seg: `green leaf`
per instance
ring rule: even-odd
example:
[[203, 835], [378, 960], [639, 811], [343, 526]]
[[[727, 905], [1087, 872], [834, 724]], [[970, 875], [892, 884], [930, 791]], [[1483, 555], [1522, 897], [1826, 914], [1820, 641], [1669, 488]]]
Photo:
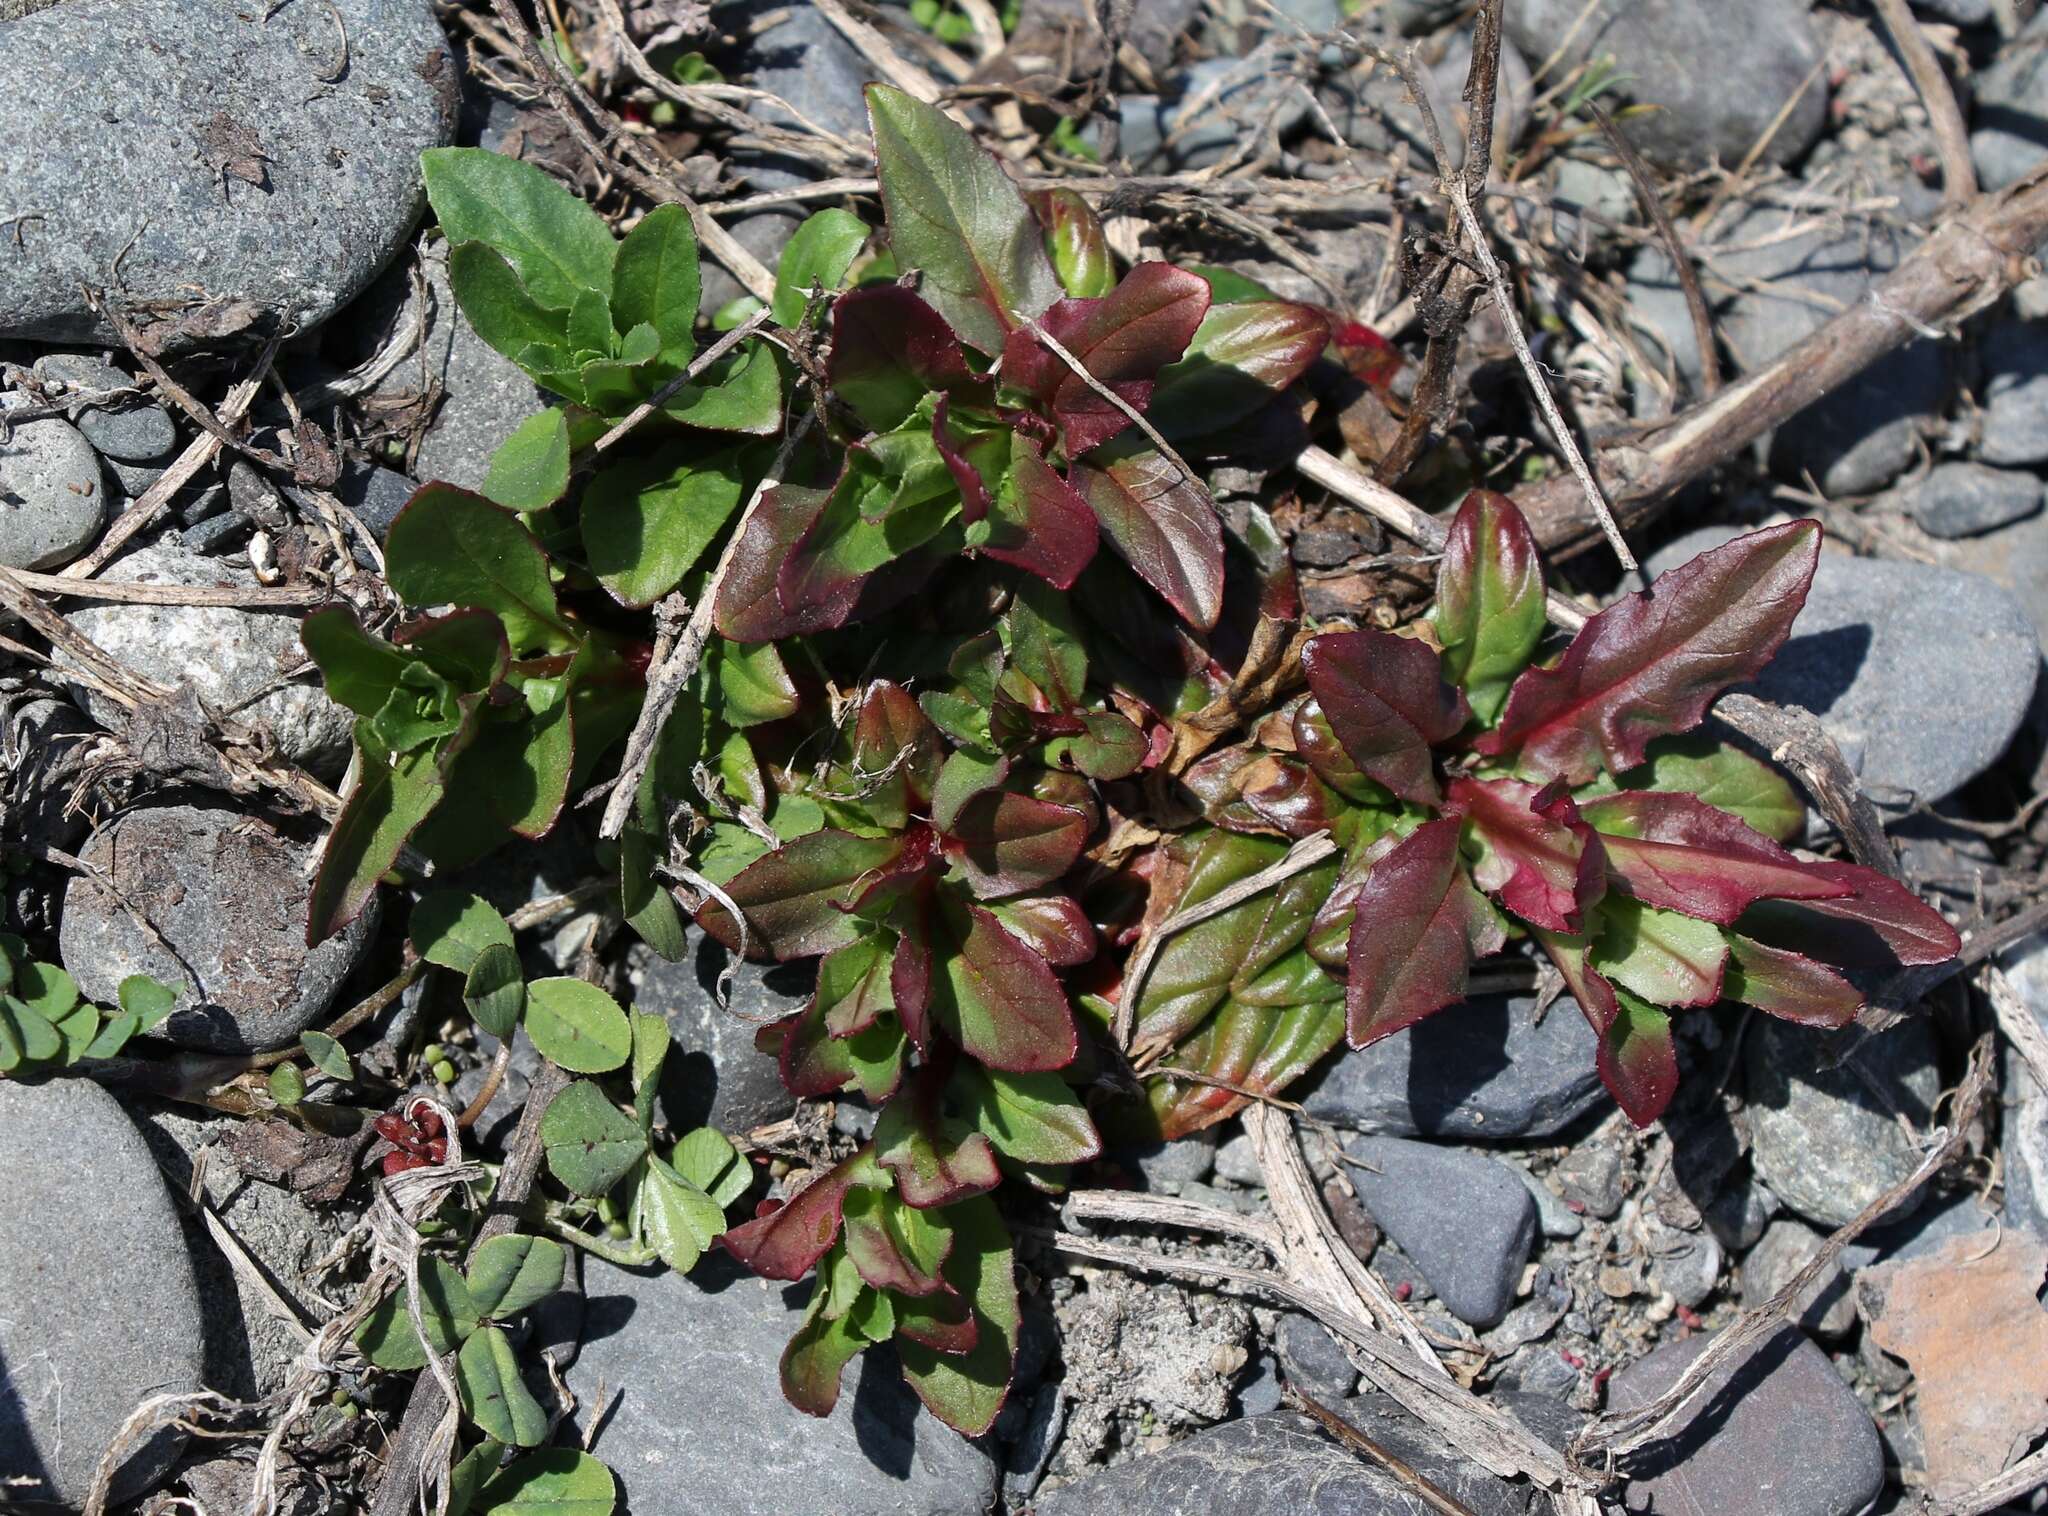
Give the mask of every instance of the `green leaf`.
[[[459, 306], [478, 336], [491, 348], [511, 360], [537, 380], [548, 382], [564, 357], [568, 339], [566, 313], [538, 302], [521, 282], [513, 266], [500, 253], [483, 243], [471, 242], [452, 247], [449, 254], [449, 282]], [[573, 391], [566, 398], [581, 399]]]
[[1192, 338], [1185, 356], [1160, 371], [1145, 415], [1169, 440], [1213, 433], [1242, 420], [1267, 404], [1321, 355], [1329, 340], [1327, 319], [1315, 308], [1276, 300], [1227, 305], [1213, 304]]
[[49, 1021], [12, 995], [0, 996], [0, 1073], [11, 1072], [26, 1062], [40, 1062], [57, 1057], [64, 1042], [57, 1030]]
[[1477, 719], [1490, 725], [1498, 716], [1513, 682], [1528, 664], [1545, 628], [1545, 582], [1537, 545], [1521, 513], [1506, 497], [1487, 490], [1471, 491], [1452, 521], [1439, 567], [1435, 625], [1442, 647], [1442, 676], [1463, 688]]
[[629, 1017], [632, 1041], [631, 1072], [635, 1116], [643, 1132], [652, 1131], [653, 1107], [659, 1088], [660, 1073], [670, 1046], [671, 1037], [669, 1025], [664, 1016], [634, 1010]]
[[484, 1438], [457, 1461], [450, 1471], [448, 1511], [445, 1516], [467, 1516], [483, 1483], [497, 1471], [505, 1450], [504, 1445], [491, 1438]]
[[1781, 772], [1737, 748], [1701, 734], [1663, 740], [1653, 746], [1646, 764], [1622, 776], [1622, 786], [1694, 795], [1698, 800], [1734, 815], [1764, 835], [1780, 843], [1791, 844], [1805, 837], [1806, 808], [1797, 791]]
[[479, 1507], [495, 1516], [612, 1516], [617, 1500], [614, 1476], [602, 1462], [588, 1454], [567, 1448], [546, 1448], [522, 1457], [489, 1481], [478, 1494]]
[[419, 491], [392, 524], [385, 544], [390, 587], [409, 605], [479, 607], [498, 614], [516, 657], [537, 649], [556, 649], [576, 639], [560, 615], [545, 553], [527, 527], [513, 514], [478, 495], [436, 483]]
[[440, 148], [423, 152], [421, 162], [429, 200], [451, 247], [473, 242], [488, 244], [505, 256], [535, 300], [553, 310], [567, 310], [582, 290], [610, 296], [617, 245], [608, 227], [593, 209], [532, 164], [484, 149]]
[[14, 994], [32, 1010], [54, 1023], [69, 1014], [80, 1002], [80, 992], [71, 975], [58, 965], [39, 961], [30, 961], [16, 970]]
[[745, 1192], [752, 1180], [751, 1168], [724, 1134], [713, 1128], [703, 1127], [687, 1132], [676, 1144], [668, 1161], [678, 1175], [707, 1194], [722, 1207], [729, 1205]]
[[358, 915], [409, 839], [441, 800], [444, 787], [436, 749], [425, 749], [399, 756], [394, 764], [363, 720], [355, 726], [361, 770], [356, 785], [327, 839], [308, 909], [307, 943], [315, 945], [331, 936]]
[[808, 1415], [823, 1417], [831, 1415], [838, 1401], [844, 1367], [869, 1345], [867, 1339], [851, 1324], [851, 1307], [837, 1316], [828, 1315], [824, 1309], [829, 1289], [822, 1273], [813, 1288], [803, 1321], [786, 1346], [780, 1360], [780, 1376], [784, 1394], [791, 1404]]
[[699, 248], [689, 213], [682, 205], [666, 204], [649, 211], [619, 245], [612, 286], [611, 317], [621, 332], [630, 332], [637, 324], [646, 323], [659, 337], [658, 357], [663, 368], [684, 369], [695, 351], [693, 329], [699, 303]]
[[504, 918], [481, 897], [473, 893], [439, 889], [422, 897], [413, 909], [409, 924], [409, 936], [416, 951], [426, 961], [466, 974], [480, 953], [494, 945], [512, 948], [515, 940]]
[[658, 855], [655, 838], [642, 826], [630, 822], [621, 833], [619, 849], [621, 904], [624, 919], [662, 960], [679, 963], [687, 952], [687, 938], [675, 901], [654, 871]]
[[956, 1241], [944, 1269], [945, 1276], [971, 1303], [978, 1336], [967, 1354], [948, 1354], [899, 1336], [898, 1347], [905, 1377], [929, 1410], [965, 1436], [979, 1436], [990, 1428], [1002, 1407], [1013, 1371], [1020, 1316], [1011, 1246], [1001, 1218], [991, 1200], [979, 1196], [948, 1208]]
[[271, 1071], [267, 1082], [269, 1095], [277, 1104], [288, 1109], [299, 1105], [306, 1095], [305, 1079], [294, 1064], [285, 1063], [277, 1066]]
[[593, 476], [583, 496], [582, 537], [590, 568], [613, 596], [628, 606], [644, 606], [672, 590], [694, 566], [736, 510], [743, 494], [737, 455], [730, 448], [707, 453], [701, 441], [687, 440], [669, 443], [649, 454], [609, 466]]
[[123, 1011], [109, 1016], [84, 1047], [80, 1056], [87, 1058], [110, 1058], [116, 1056], [138, 1032], [138, 1019], [133, 1013]]
[[1729, 951], [1722, 933], [1715, 925], [1672, 911], [1649, 908], [1623, 896], [1611, 895], [1599, 906], [1597, 930], [1590, 956], [1594, 967], [1608, 979], [1657, 1006], [1673, 1007], [1709, 1005], [1719, 998]]
[[571, 352], [580, 355], [587, 354], [609, 359], [616, 336], [611, 323], [608, 301], [601, 292], [585, 291], [578, 294], [569, 312], [567, 328], [568, 345]]
[[631, 1051], [632, 1039], [626, 1014], [608, 994], [585, 981], [567, 976], [537, 980], [528, 986], [526, 1020], [529, 1035], [538, 1051], [562, 1068], [579, 1073], [601, 1073], [624, 1065]]
[[718, 1203], [655, 1156], [649, 1158], [643, 1169], [634, 1204], [635, 1229], [671, 1268], [682, 1274], [694, 1267], [702, 1253], [726, 1228], [725, 1214]]
[[608, 1193], [647, 1152], [647, 1137], [637, 1122], [618, 1110], [598, 1086], [583, 1079], [570, 1084], [551, 1104], [541, 1120], [541, 1139], [551, 1173], [574, 1193], [595, 1199]]
[[801, 323], [813, 285], [821, 286], [827, 295], [839, 291], [870, 230], [857, 216], [838, 208], [826, 208], [808, 217], [790, 238], [780, 258], [772, 306], [774, 321], [784, 328], [795, 328]]
[[510, 1038], [525, 1007], [526, 991], [522, 968], [515, 949], [508, 944], [492, 943], [482, 948], [470, 964], [464, 979], [463, 996], [466, 1007], [479, 1027], [502, 1041]]
[[491, 1238], [478, 1246], [467, 1273], [467, 1285], [480, 1318], [503, 1319], [516, 1316], [561, 1288], [566, 1261], [562, 1247], [551, 1240], [515, 1233]]
[[552, 407], [524, 420], [494, 452], [481, 492], [490, 500], [511, 510], [526, 513], [541, 510], [559, 500], [567, 491], [570, 473], [571, 446], [566, 417], [560, 407]]
[[124, 978], [118, 988], [117, 997], [122, 1009], [138, 1016], [138, 1032], [148, 1032], [170, 1015], [176, 1004], [177, 992], [146, 974], [133, 974]]
[[685, 386], [664, 406], [664, 416], [697, 428], [755, 436], [772, 436], [780, 427], [782, 412], [782, 379], [771, 349], [752, 339], [742, 344], [740, 349], [712, 363], [694, 383]]
[[992, 357], [1001, 353], [1007, 333], [1023, 320], [1041, 315], [1063, 293], [1044, 249], [1039, 225], [1003, 168], [942, 111], [890, 86], [870, 85], [867, 90], [879, 179], [894, 253], [901, 267], [922, 271], [919, 294], [942, 315], [962, 339]]
[[955, 1074], [954, 1085], [961, 1096], [965, 1114], [1002, 1155], [1022, 1162], [1061, 1164], [1084, 1162], [1100, 1154], [1100, 1137], [1082, 1102], [1056, 1073], [1017, 1074], [985, 1069], [964, 1062]]
[[[481, 1318], [462, 1275], [439, 1256], [423, 1259], [419, 1274], [420, 1311], [428, 1345], [436, 1356], [451, 1351], [472, 1332]], [[374, 1365], [394, 1371], [405, 1371], [425, 1366], [426, 1352], [411, 1319], [403, 1285], [383, 1299], [357, 1330], [355, 1341]]]
[[510, 1338], [497, 1326], [484, 1326], [465, 1340], [457, 1357], [455, 1377], [466, 1413], [479, 1428], [496, 1440], [524, 1447], [538, 1446], [549, 1431], [547, 1415], [523, 1384]]
[[311, 612], [301, 624], [301, 642], [320, 669], [328, 697], [360, 716], [376, 716], [390, 700], [411, 659], [391, 643], [364, 630], [350, 607], [332, 606]]
[[309, 1030], [301, 1034], [300, 1042], [315, 1067], [336, 1080], [347, 1081], [354, 1079], [353, 1065], [341, 1043], [326, 1033], [315, 1030]]

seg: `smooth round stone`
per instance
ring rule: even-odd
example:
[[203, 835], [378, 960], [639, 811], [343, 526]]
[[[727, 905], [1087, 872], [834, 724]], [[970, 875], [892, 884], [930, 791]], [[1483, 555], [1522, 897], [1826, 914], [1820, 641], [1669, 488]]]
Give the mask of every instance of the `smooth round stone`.
[[[0, 1228], [0, 1475], [31, 1481], [5, 1490], [7, 1500], [47, 1500], [75, 1508], [84, 1502], [99, 1459], [129, 1415], [151, 1395], [201, 1389], [204, 1364], [203, 1313], [191, 1260], [168, 1192], [144, 1139], [111, 1096], [85, 1078], [60, 1078], [35, 1086], [0, 1079], [0, 1175], [5, 1175], [7, 1220]], [[135, 1498], [166, 1472], [184, 1444], [184, 1434], [168, 1429], [150, 1438], [121, 1465], [112, 1490], [117, 1501]]]
[[2034, 474], [1964, 462], [1951, 462], [1934, 468], [1912, 496], [1911, 512], [1916, 522], [1932, 536], [1948, 539], [1973, 536], [2014, 523], [2040, 511], [2043, 501], [2043, 482]]
[[[177, 443], [177, 432], [171, 417], [161, 405], [138, 398], [87, 407], [78, 412], [74, 423], [96, 450], [105, 457], [133, 464], [161, 460]], [[60, 385], [74, 391], [103, 392], [134, 387], [131, 377], [113, 366], [84, 354], [52, 353], [35, 363], [34, 373], [52, 389], [52, 400], [65, 403], [70, 396], [57, 392]]]
[[[80, 431], [58, 416], [13, 425], [0, 440], [0, 567], [35, 570], [59, 567], [83, 554], [98, 537], [107, 509], [107, 493], [99, 459]], [[0, 392], [0, 413], [31, 404], [25, 392]]]
[[[113, 1004], [124, 977], [145, 973], [180, 991], [178, 1005], [160, 1033], [180, 1046], [227, 1052], [261, 1051], [286, 1045], [323, 1016], [367, 947], [375, 926], [376, 903], [339, 933], [310, 950], [304, 943], [316, 848], [280, 835], [261, 820], [229, 810], [177, 805], [127, 811], [87, 841], [80, 855], [119, 891], [118, 899], [91, 874], [74, 875], [67, 890], [59, 936], [62, 961], [88, 998]], [[137, 920], [130, 906], [146, 915], [154, 933]]]
[[[284, 675], [306, 663], [297, 613], [231, 608], [100, 603], [68, 612], [65, 620], [130, 670], [166, 688], [190, 683], [207, 710], [269, 725], [283, 755], [320, 773], [337, 774], [348, 758], [352, 725], [350, 712], [330, 701], [314, 674], [272, 689]], [[194, 586], [254, 588], [255, 580], [247, 565], [205, 556], [185, 544], [165, 540], [124, 554], [108, 567], [107, 580]], [[94, 719], [116, 732], [126, 727], [126, 712], [103, 696], [83, 687], [77, 692]]]

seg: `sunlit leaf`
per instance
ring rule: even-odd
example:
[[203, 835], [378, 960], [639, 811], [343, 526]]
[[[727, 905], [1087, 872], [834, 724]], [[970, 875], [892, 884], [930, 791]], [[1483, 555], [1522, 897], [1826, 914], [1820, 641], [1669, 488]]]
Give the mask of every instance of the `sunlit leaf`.
[[1500, 921], [1473, 886], [1458, 855], [1459, 823], [1449, 819], [1426, 823], [1375, 861], [1357, 893], [1348, 949], [1347, 1034], [1353, 1047], [1364, 1047], [1462, 999], [1473, 960], [1499, 950], [1505, 939]]
[[1489, 724], [1498, 716], [1511, 684], [1528, 664], [1545, 629], [1545, 582], [1535, 540], [1519, 510], [1504, 496], [1484, 489], [1470, 493], [1452, 520], [1439, 566], [1434, 623], [1443, 651], [1443, 676], [1463, 689], [1477, 719]]
[[1434, 804], [1440, 796], [1432, 748], [1456, 735], [1469, 716], [1463, 696], [1444, 682], [1438, 654], [1424, 642], [1377, 631], [1363, 630], [1318, 636], [1303, 647], [1302, 665], [1321, 711], [1344, 748], [1363, 773], [1401, 798], [1423, 804]]

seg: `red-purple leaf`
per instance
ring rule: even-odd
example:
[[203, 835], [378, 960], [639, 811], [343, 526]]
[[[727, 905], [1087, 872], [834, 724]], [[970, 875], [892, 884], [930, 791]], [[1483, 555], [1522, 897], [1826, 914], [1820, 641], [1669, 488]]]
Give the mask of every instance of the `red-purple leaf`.
[[824, 630], [843, 624], [852, 615], [862, 587], [859, 583], [847, 584], [839, 601], [785, 608], [777, 589], [780, 569], [826, 505], [830, 493], [782, 483], [767, 491], [747, 521], [718, 592], [715, 620], [721, 635], [740, 643], [769, 642]]
[[1545, 628], [1545, 581], [1535, 541], [1518, 509], [1504, 495], [1477, 489], [1469, 494], [1453, 519], [1439, 566], [1434, 626], [1443, 646], [1444, 677], [1463, 688], [1479, 719], [1488, 723], [1498, 715], [1510, 686], [1527, 665]]
[[1347, 1035], [1352, 1046], [1362, 1048], [1464, 998], [1469, 970], [1474, 959], [1497, 951], [1506, 941], [1502, 925], [1471, 883], [1459, 858], [1460, 823], [1448, 818], [1425, 824], [1374, 862], [1358, 892], [1348, 948]]
[[1006, 929], [1057, 968], [1075, 967], [1093, 960], [1096, 950], [1095, 932], [1085, 911], [1065, 894], [1025, 897], [991, 903], [989, 907]]
[[966, 1052], [991, 1068], [1017, 1072], [1038, 1072], [1062, 1069], [1075, 1057], [1079, 1037], [1067, 996], [1046, 960], [1009, 932], [987, 908], [946, 899], [940, 913], [951, 941], [937, 950], [941, 970], [933, 983], [933, 1008], [941, 1024]]
[[1823, 900], [1851, 894], [1850, 887], [1826, 877], [1735, 817], [1688, 795], [1645, 791], [1626, 791], [1583, 803], [1580, 814], [1605, 837], [1609, 877], [1622, 892], [1643, 903], [1727, 926], [1758, 899]]
[[718, 1241], [727, 1251], [759, 1276], [792, 1281], [803, 1277], [832, 1246], [840, 1234], [844, 1196], [850, 1185], [869, 1182], [874, 1149], [864, 1148], [826, 1174], [816, 1179], [790, 1202], [763, 1201], [755, 1219], [725, 1232]]
[[1424, 642], [1379, 631], [1364, 630], [1321, 635], [1304, 646], [1301, 661], [1317, 703], [1339, 741], [1363, 774], [1402, 799], [1429, 806], [1440, 798], [1432, 747], [1456, 736], [1470, 716], [1463, 695], [1443, 682], [1438, 654]]
[[994, 1188], [1000, 1179], [993, 1147], [984, 1135], [943, 1111], [943, 1091], [949, 1072], [943, 1062], [920, 1069], [882, 1112], [875, 1130], [875, 1153], [878, 1161], [893, 1174], [904, 1201], [919, 1209], [952, 1203]]
[[1098, 538], [1097, 524], [1089, 503], [1045, 460], [1037, 444], [1020, 432], [1012, 438], [1010, 470], [990, 503], [985, 521], [986, 535], [977, 545], [990, 557], [1029, 571], [1061, 590], [1068, 590], [1095, 554]]
[[958, 1356], [969, 1353], [979, 1341], [979, 1327], [965, 1296], [948, 1292], [919, 1297], [902, 1298], [895, 1300], [896, 1336], [939, 1353]]
[[1541, 932], [1536, 935], [1599, 1039], [1595, 1065], [1604, 1085], [1634, 1125], [1644, 1127], [1661, 1117], [1677, 1091], [1678, 1070], [1668, 1017], [1636, 1002], [1626, 1008], [1611, 984], [1588, 962], [1585, 940]]
[[1727, 998], [1751, 1005], [1783, 1019], [1824, 1028], [1840, 1028], [1853, 1020], [1867, 998], [1836, 971], [1799, 953], [1771, 947], [1735, 932], [1727, 935], [1731, 958], [1723, 989]]
[[904, 1296], [925, 1296], [949, 1291], [939, 1271], [952, 1247], [952, 1230], [885, 1190], [848, 1190], [843, 1209], [844, 1235], [848, 1255], [866, 1284]]
[[1211, 307], [1192, 339], [1185, 357], [1159, 372], [1145, 416], [1169, 439], [1204, 435], [1234, 424], [1265, 405], [1309, 368], [1329, 343], [1328, 319], [1313, 307], [1281, 301], [1256, 301]]
[[826, 372], [833, 396], [847, 403], [864, 425], [874, 432], [892, 431], [905, 420], [929, 392], [948, 392], [973, 380], [958, 338], [940, 315], [914, 292], [892, 283], [858, 288], [841, 295], [833, 305], [832, 348]]
[[1821, 529], [1812, 521], [1798, 521], [1745, 535], [1661, 576], [1648, 592], [1632, 594], [1587, 621], [1554, 669], [1530, 668], [1511, 690], [1501, 725], [1475, 745], [1487, 755], [1517, 754], [1523, 771], [1580, 784], [1592, 779], [1603, 763], [1616, 773], [1640, 764], [1650, 740], [1697, 726], [1715, 696], [1758, 673], [1782, 646], [1805, 599], [1818, 558]]
[[1280, 1095], [1344, 1037], [1343, 1007], [1335, 1001], [1275, 1009], [1230, 1001], [1173, 1052], [1171, 1063], [1221, 1081], [1218, 1085], [1162, 1078], [1151, 1085], [1152, 1106], [1169, 1141], [1213, 1125], [1238, 1112], [1260, 1094]]
[[1085, 844], [1089, 827], [1086, 815], [1075, 809], [1003, 790], [984, 790], [968, 798], [945, 823], [942, 846], [947, 857], [958, 867], [977, 897], [988, 899], [1017, 894], [1049, 884], [1067, 872]]
[[[910, 862], [922, 866], [917, 834], [868, 839], [831, 828], [804, 835], [747, 866], [726, 885], [726, 893], [744, 911], [750, 931], [746, 946], [758, 952], [763, 947], [778, 960], [816, 956], [853, 941], [859, 924], [848, 914], [882, 880]], [[697, 919], [705, 930], [736, 952], [741, 947], [742, 931], [721, 902], [714, 897], [699, 910]]]
[[1931, 965], [1946, 962], [1960, 951], [1961, 942], [1953, 927], [1904, 886], [1872, 869], [1846, 862], [1806, 863], [1803, 868], [1848, 891], [1839, 898], [1798, 902], [1761, 902], [1743, 916], [1742, 931], [1764, 942], [1849, 967], [1890, 968], [1899, 965]]
[[1214, 627], [1222, 607], [1224, 562], [1222, 532], [1213, 501], [1199, 481], [1191, 479], [1155, 449], [1121, 444], [1070, 469], [1072, 483], [1089, 505], [1114, 550], [1191, 625], [1205, 630]]
[[1554, 932], [1576, 933], [1583, 928], [1583, 912], [1605, 894], [1604, 852], [1598, 834], [1581, 820], [1568, 795], [1549, 795], [1534, 786], [1507, 779], [1484, 781], [1460, 778], [1449, 786], [1446, 810], [1465, 819], [1488, 848], [1488, 855], [1473, 867], [1474, 882], [1521, 919]]
[[[898, 1342], [905, 1379], [932, 1414], [969, 1438], [988, 1432], [1002, 1408], [1013, 1373], [1021, 1320], [1011, 1244], [1003, 1220], [990, 1199], [979, 1197], [963, 1203], [949, 1214], [956, 1241], [943, 1269], [948, 1283], [971, 1304], [977, 1336], [966, 1353], [946, 1352], [916, 1338]], [[899, 1316], [899, 1339], [906, 1338]]]
[[[1183, 354], [1209, 308], [1210, 286], [1198, 276], [1159, 261], [1137, 264], [1108, 295], [1099, 299], [1060, 299], [1040, 318], [1038, 327], [1067, 350], [1095, 380], [1141, 413], [1147, 406], [1156, 374]], [[1057, 417], [1069, 457], [1078, 456], [1124, 432], [1130, 419], [1027, 327], [1012, 331], [1005, 346], [1002, 376], [1005, 384], [1028, 393]]]
[[887, 681], [876, 681], [867, 688], [854, 724], [852, 748], [856, 769], [868, 776], [891, 772], [891, 783], [900, 787], [913, 807], [922, 810], [931, 800], [933, 784], [944, 757], [944, 745], [939, 733], [911, 695], [900, 686]]
[[929, 918], [934, 907], [922, 894], [911, 901], [900, 914], [908, 919], [892, 954], [890, 986], [896, 1010], [908, 1038], [921, 1052], [929, 1050], [931, 1039], [930, 1016], [933, 996], [934, 966], [929, 934]]

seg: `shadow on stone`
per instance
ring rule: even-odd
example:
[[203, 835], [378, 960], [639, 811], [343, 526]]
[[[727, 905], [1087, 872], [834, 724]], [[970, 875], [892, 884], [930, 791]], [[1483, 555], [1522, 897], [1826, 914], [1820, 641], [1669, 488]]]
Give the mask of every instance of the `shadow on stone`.
[[1757, 682], [1758, 691], [1773, 700], [1800, 706], [1818, 715], [1825, 715], [1851, 687], [1868, 656], [1875, 635], [1868, 624], [1852, 624], [1810, 634], [1793, 636]]
[[1508, 1070], [1509, 1002], [1495, 996], [1456, 1005], [1415, 1025], [1410, 1032], [1413, 1044], [1409, 1059], [1407, 1084], [1410, 1106], [1421, 1131], [1441, 1130], [1472, 1093]]

